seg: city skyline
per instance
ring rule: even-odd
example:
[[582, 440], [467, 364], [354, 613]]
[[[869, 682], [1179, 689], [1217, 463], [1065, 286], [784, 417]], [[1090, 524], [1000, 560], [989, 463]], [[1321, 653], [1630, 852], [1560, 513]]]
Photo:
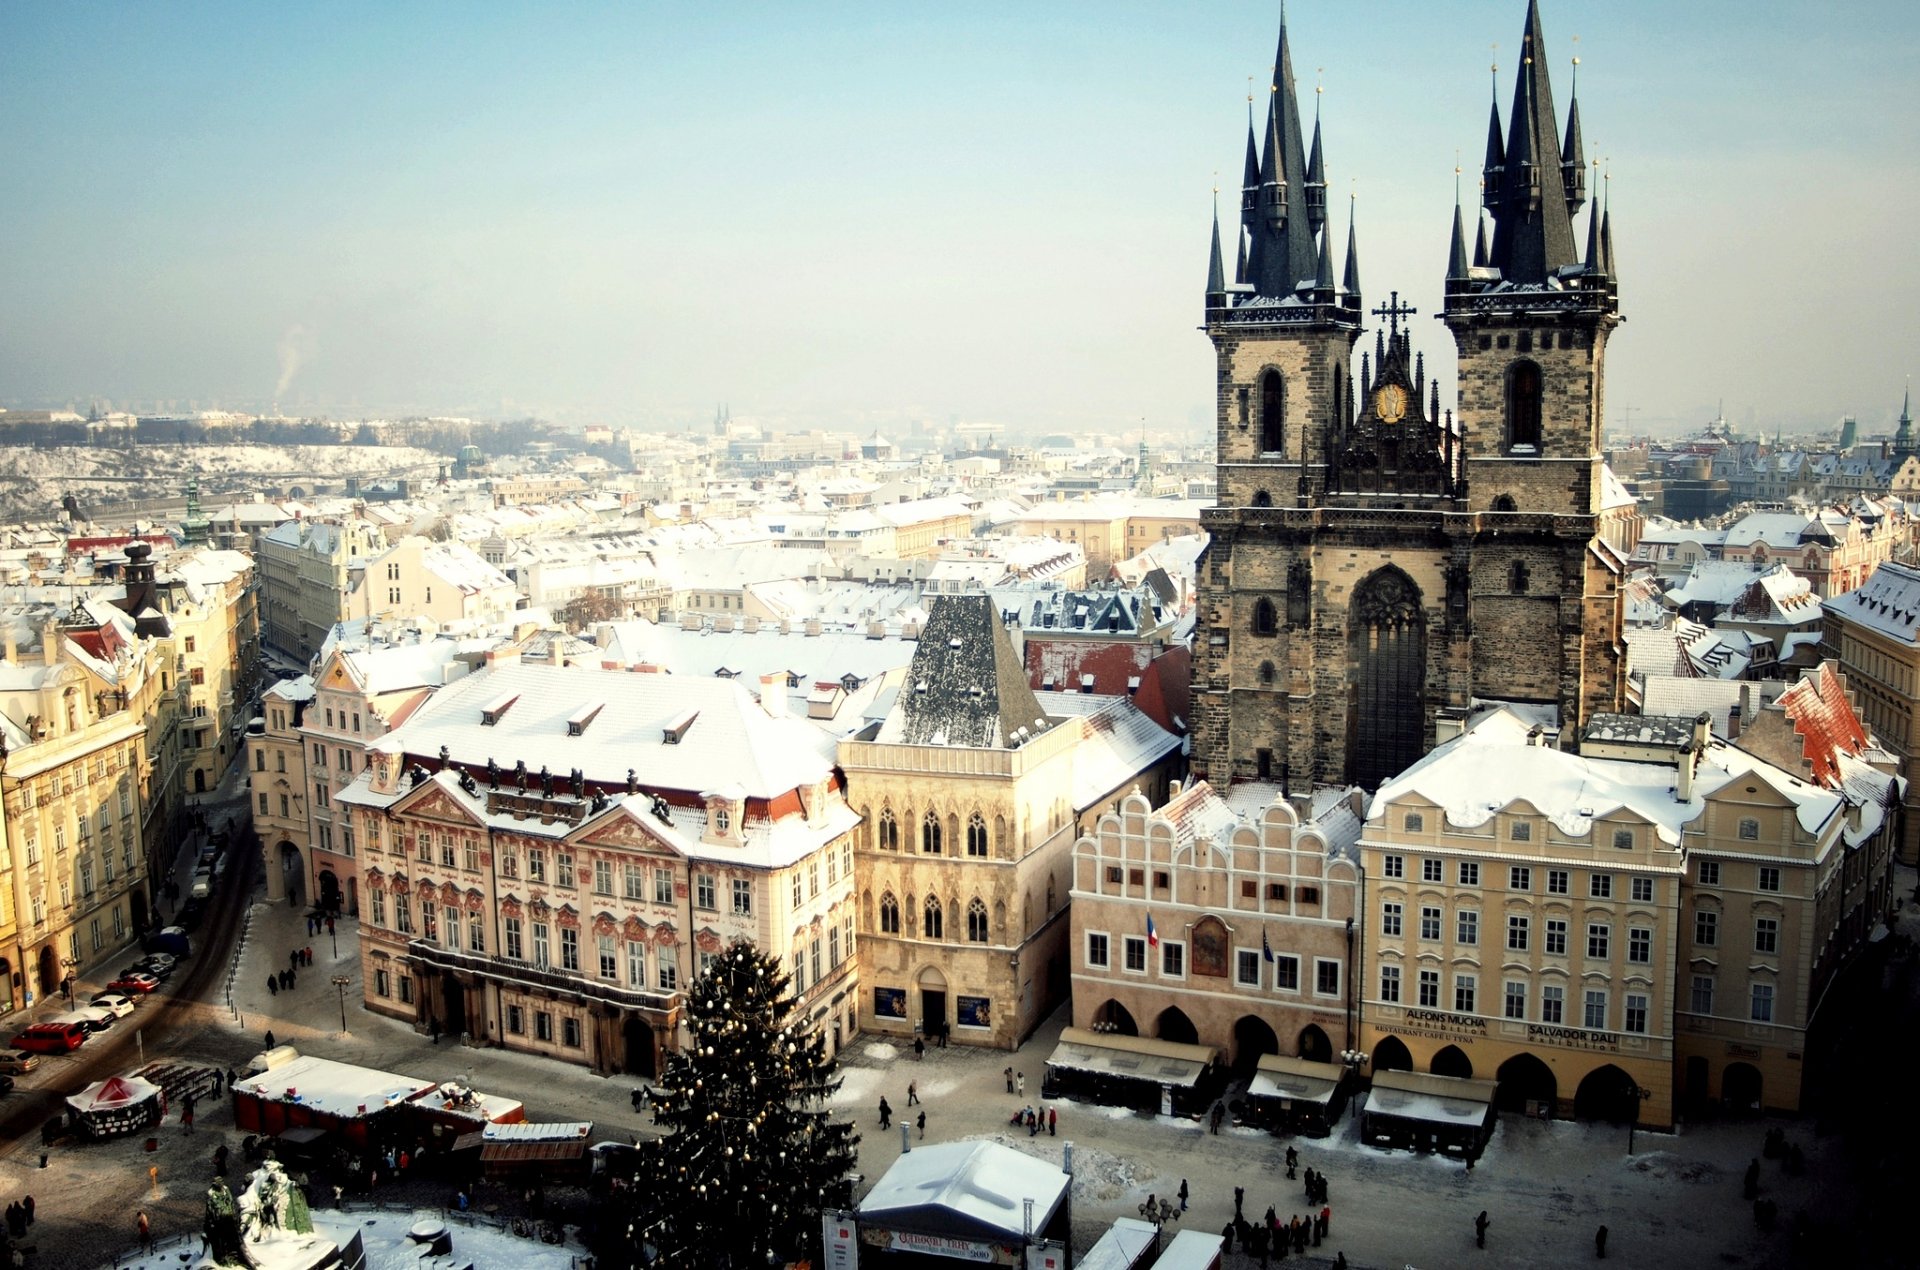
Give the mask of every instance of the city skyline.
[[[1267, 74], [1279, 6], [1247, 3], [1195, 13], [1137, 5], [902, 14], [865, 4], [694, 14], [596, 8], [551, 15], [510, 9], [14, 9], [1, 61], [15, 97], [0, 127], [0, 155], [20, 183], [0, 252], [16, 290], [1, 327], [0, 403], [21, 406], [109, 401], [337, 412], [413, 410], [671, 427], [705, 424], [718, 401], [770, 425], [863, 427], [951, 417], [1050, 432], [1210, 429], [1212, 356], [1199, 333], [1211, 186], [1234, 221], [1248, 77]], [[1897, 91], [1920, 24], [1912, 14], [1851, 5], [1814, 23], [1785, 5], [1668, 7], [1549, 1], [1542, 13], [1563, 120], [1576, 51], [1588, 152], [1610, 169], [1625, 326], [1612, 346], [1609, 429], [1686, 431], [1725, 409], [1740, 428], [1818, 429], [1852, 413], [1870, 435], [1898, 415], [1915, 323], [1892, 303], [1915, 267], [1878, 251], [1915, 184]], [[1287, 16], [1303, 105], [1321, 82], [1330, 206], [1354, 194], [1367, 307], [1396, 290], [1418, 307], [1415, 341], [1450, 396], [1454, 358], [1432, 314], [1443, 277], [1457, 153], [1464, 201], [1474, 202], [1493, 59], [1505, 118], [1523, 10], [1507, 0], [1431, 9], [1293, 4]], [[1785, 287], [1852, 296], [1850, 320], [1809, 327]]]

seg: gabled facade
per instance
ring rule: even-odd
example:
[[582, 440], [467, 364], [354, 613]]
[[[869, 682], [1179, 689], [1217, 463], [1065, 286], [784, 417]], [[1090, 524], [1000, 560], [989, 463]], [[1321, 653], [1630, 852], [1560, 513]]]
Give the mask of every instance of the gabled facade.
[[1237, 1069], [1250, 1070], [1261, 1054], [1280, 1053], [1327, 1063], [1355, 1044], [1358, 1020], [1352, 980], [1355, 920], [1361, 913], [1362, 882], [1355, 844], [1359, 818], [1347, 799], [1330, 799], [1320, 820], [1306, 820], [1283, 799], [1243, 817], [1203, 781], [1176, 792], [1157, 810], [1138, 792], [1127, 795], [1074, 844], [1072, 886], [1074, 1025], [1219, 1048]]

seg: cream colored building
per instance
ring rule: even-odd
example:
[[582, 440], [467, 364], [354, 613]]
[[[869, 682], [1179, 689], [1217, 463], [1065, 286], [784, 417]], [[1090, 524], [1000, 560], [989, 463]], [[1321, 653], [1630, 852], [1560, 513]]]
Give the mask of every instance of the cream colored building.
[[170, 556], [156, 590], [171, 631], [177, 671], [187, 685], [187, 700], [182, 719], [183, 781], [187, 793], [203, 793], [215, 787], [243, 746], [259, 654], [258, 606], [252, 586], [252, 562], [235, 551], [206, 550]]
[[520, 595], [512, 580], [463, 543], [436, 543], [414, 534], [399, 540], [384, 552], [368, 560], [360, 578], [348, 597], [347, 617], [360, 619], [390, 616], [425, 618], [441, 623], [500, 619], [519, 608]]
[[147, 926], [152, 910], [141, 846], [139, 795], [146, 725], [121, 694], [117, 683], [90, 670], [91, 657], [75, 646], [57, 624], [47, 625], [38, 650], [19, 651], [11, 637], [0, 670], [0, 798], [5, 806], [0, 838], [0, 1013], [31, 1006], [59, 993], [63, 982], [103, 967]]
[[861, 887], [861, 1028], [897, 1038], [949, 1036], [959, 1043], [1014, 1049], [1067, 993], [1070, 968], [1068, 901], [1071, 845], [1099, 813], [1136, 785], [1160, 798], [1180, 758], [1178, 741], [1121, 699], [1034, 693], [989, 596], [937, 598], [896, 702], [874, 735], [841, 743], [839, 762], [862, 823], [855, 856]]
[[1900, 760], [1905, 806], [1898, 848], [1902, 863], [1920, 863], [1920, 567], [1891, 562], [1881, 565], [1860, 588], [1824, 601], [1823, 655], [1836, 660], [1856, 698], [1862, 720]]
[[362, 889], [362, 965], [366, 1007], [454, 1036], [616, 1072], [653, 1075], [681, 1040], [684, 989], [720, 949], [741, 938], [780, 955], [803, 1017], [837, 1050], [855, 1028], [856, 961], [852, 840], [857, 818], [842, 795], [832, 740], [804, 720], [786, 717], [784, 692], [755, 699], [737, 681], [530, 666], [500, 654], [493, 666], [451, 685], [368, 749], [372, 762], [335, 799], [336, 814], [356, 816]]
[[304, 739], [300, 731], [304, 715], [311, 709], [314, 696], [313, 676], [303, 675], [277, 683], [263, 694], [262, 712], [248, 728], [249, 780], [253, 803], [253, 828], [262, 846], [267, 899], [272, 902], [307, 900], [305, 881], [309, 842], [308, 786]]
[[308, 666], [319, 653], [332, 627], [347, 615], [347, 597], [353, 580], [366, 560], [380, 553], [384, 545], [380, 527], [354, 518], [341, 522], [290, 520], [263, 536], [259, 551], [261, 626], [264, 644], [297, 665]]
[[1356, 918], [1361, 912], [1362, 884], [1358, 858], [1359, 794], [1322, 796], [1319, 816], [1307, 820], [1282, 797], [1260, 807], [1236, 806], [1205, 782], [1196, 782], [1155, 809], [1144, 795], [1129, 794], [1073, 846], [1073, 1026], [1218, 1048], [1236, 1068], [1250, 1070], [1262, 1054], [1284, 1054], [1327, 1063], [1354, 1046], [1358, 1021], [1352, 979]]

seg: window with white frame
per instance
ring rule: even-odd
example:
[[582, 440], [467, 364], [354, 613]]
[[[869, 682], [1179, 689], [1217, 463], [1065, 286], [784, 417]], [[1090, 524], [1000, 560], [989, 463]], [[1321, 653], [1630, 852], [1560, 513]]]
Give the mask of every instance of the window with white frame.
[[503, 922], [504, 953], [507, 957], [514, 960], [524, 960], [522, 919], [515, 916], [505, 916]]
[[1444, 862], [1438, 859], [1427, 858], [1422, 860], [1422, 881], [1430, 883], [1438, 883], [1443, 881], [1444, 871]]
[[1549, 919], [1545, 922], [1544, 950], [1547, 955], [1562, 956], [1567, 955], [1568, 934], [1568, 922], [1563, 919]]
[[1603, 873], [1595, 873], [1590, 876], [1590, 898], [1607, 899], [1612, 898], [1612, 875]]
[[1440, 973], [1434, 970], [1419, 970], [1418, 975], [1418, 1004], [1421, 1008], [1432, 1009], [1439, 1009]]
[[1480, 863], [1475, 861], [1462, 861], [1458, 863], [1457, 873], [1459, 885], [1476, 887], [1480, 885]]
[[1774, 1017], [1775, 988], [1773, 984], [1755, 982], [1752, 986], [1751, 997], [1750, 1020], [1757, 1022], [1772, 1022]]
[[1477, 991], [1477, 976], [1472, 974], [1459, 973], [1454, 976], [1455, 995], [1454, 1006], [1455, 1012], [1466, 1014], [1476, 1013]]
[[732, 884], [732, 913], [737, 916], [751, 916], [753, 911], [752, 885], [750, 879], [733, 879]]
[[1562, 869], [1548, 869], [1547, 874], [1546, 892], [1550, 894], [1567, 895], [1570, 890], [1570, 871]]
[[1340, 961], [1333, 959], [1315, 958], [1315, 991], [1317, 995], [1328, 997], [1336, 997], [1340, 995]]
[[645, 990], [648, 985], [646, 966], [646, 944], [636, 940], [627, 940], [626, 944], [627, 982], [630, 987], [637, 990]]
[[1510, 914], [1508, 919], [1506, 947], [1511, 951], [1525, 951], [1529, 948], [1530, 926], [1530, 917]]
[[1758, 866], [1757, 871], [1757, 889], [1764, 892], [1779, 892], [1781, 888], [1781, 869], [1774, 866]]
[[1257, 988], [1261, 986], [1261, 953], [1255, 950], [1238, 949], [1235, 956], [1235, 980], [1238, 985]]
[[1404, 857], [1397, 854], [1387, 854], [1382, 857], [1382, 874], [1384, 878], [1395, 879], [1404, 878]]
[[1541, 1023], [1558, 1025], [1564, 1023], [1565, 988], [1557, 985], [1548, 985], [1542, 987], [1541, 998]]
[[1478, 945], [1479, 912], [1473, 910], [1461, 910], [1457, 914], [1456, 942], [1465, 945]]
[[1110, 963], [1110, 950], [1109, 937], [1106, 933], [1096, 932], [1088, 932], [1086, 936], [1086, 960], [1089, 967], [1107, 968]]
[[1651, 950], [1652, 928], [1630, 927], [1627, 957], [1628, 963], [1639, 964], [1651, 964]]
[[1587, 929], [1587, 937], [1586, 958], [1596, 960], [1604, 960], [1610, 958], [1610, 925], [1603, 923], [1589, 923]]
[[[656, 866], [653, 870], [653, 899], [656, 904], [672, 904], [674, 900], [674, 871], [669, 867]], [[637, 892], [632, 898], [640, 898]], [[636, 884], [635, 891], [639, 891]]]
[[1274, 961], [1274, 988], [1279, 991], [1294, 992], [1299, 991], [1299, 958], [1291, 954], [1276, 954]]
[[1440, 908], [1433, 906], [1422, 906], [1420, 912], [1420, 939], [1424, 941], [1438, 941], [1441, 937], [1442, 913]]
[[1182, 941], [1162, 940], [1161, 944], [1162, 962], [1161, 973], [1164, 977], [1175, 978], [1184, 978], [1186, 963], [1185, 958], [1186, 946]]
[[1397, 902], [1382, 902], [1382, 935], [1386, 937], [1400, 937], [1403, 932], [1402, 927], [1403, 905]]
[[1402, 976], [1400, 966], [1385, 965], [1380, 968], [1380, 997], [1384, 1003], [1398, 1003], [1401, 999], [1401, 982]]
[[1755, 920], [1754, 948], [1757, 953], [1778, 953], [1778, 945], [1779, 923], [1778, 919], [1762, 917]]
[[1590, 1030], [1605, 1030], [1607, 1026], [1607, 992], [1602, 989], [1587, 989], [1584, 994], [1583, 1026]]
[[1504, 984], [1504, 1000], [1503, 1013], [1505, 1018], [1513, 1020], [1524, 1020], [1526, 1014], [1527, 984], [1523, 981], [1507, 980]]
[[1147, 970], [1147, 941], [1142, 937], [1127, 936], [1123, 940], [1124, 971], [1131, 973], [1145, 974]]
[[1532, 868], [1525, 866], [1511, 866], [1509, 873], [1509, 890], [1519, 892], [1531, 891], [1531, 882]]
[[1636, 903], [1654, 903], [1654, 880], [1650, 877], [1633, 877], [1630, 881], [1630, 899]]
[[1629, 993], [1624, 996], [1624, 1007], [1623, 1030], [1628, 1033], [1646, 1034], [1648, 1028], [1649, 997], [1645, 994]]

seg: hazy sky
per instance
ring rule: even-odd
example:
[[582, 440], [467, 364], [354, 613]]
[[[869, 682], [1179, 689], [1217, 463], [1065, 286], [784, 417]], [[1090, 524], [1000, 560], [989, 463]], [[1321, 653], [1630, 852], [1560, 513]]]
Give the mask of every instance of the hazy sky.
[[[721, 4], [7, 4], [0, 7], [0, 404], [135, 403], [357, 411], [427, 409], [669, 426], [704, 423], [723, 400], [740, 416], [801, 427], [958, 418], [1054, 429], [1211, 426], [1213, 358], [1199, 324], [1214, 174], [1231, 218], [1244, 144], [1247, 77], [1267, 83], [1278, 21], [1273, 0], [1190, 3], [733, 3]], [[1564, 112], [1574, 52], [1589, 151], [1610, 160], [1624, 325], [1609, 350], [1611, 423], [1659, 428], [1704, 420], [1722, 395], [1735, 421], [1793, 428], [1857, 413], [1867, 431], [1891, 421], [1916, 353], [1920, 4], [1707, 0], [1544, 0], [1555, 96]], [[1357, 190], [1363, 280], [1370, 308], [1395, 287], [1421, 308], [1416, 337], [1449, 388], [1453, 353], [1432, 313], [1444, 274], [1457, 151], [1473, 192], [1495, 58], [1506, 114], [1524, 0], [1293, 0], [1289, 24], [1304, 101], [1322, 76], [1330, 205]]]

